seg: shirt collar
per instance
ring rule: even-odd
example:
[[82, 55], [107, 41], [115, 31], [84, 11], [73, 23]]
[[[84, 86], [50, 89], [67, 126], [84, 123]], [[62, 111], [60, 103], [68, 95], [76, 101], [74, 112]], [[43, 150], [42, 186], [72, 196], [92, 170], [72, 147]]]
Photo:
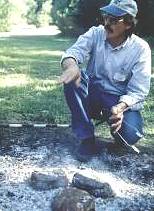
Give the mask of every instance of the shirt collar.
[[111, 49], [116, 50], [120, 50], [120, 49], [125, 47], [126, 45], [127, 47], [128, 42], [129, 44], [130, 38], [129, 36], [125, 41], [118, 46], [114, 48]]
[[114, 48], [113, 48], [109, 42], [107, 41], [106, 32], [105, 30], [104, 39], [104, 40], [109, 47], [110, 45], [110, 48], [114, 51], [115, 50], [119, 50], [125, 47], [126, 45], [127, 47], [127, 45], [130, 41], [130, 37], [129, 37], [122, 43], [118, 46]]

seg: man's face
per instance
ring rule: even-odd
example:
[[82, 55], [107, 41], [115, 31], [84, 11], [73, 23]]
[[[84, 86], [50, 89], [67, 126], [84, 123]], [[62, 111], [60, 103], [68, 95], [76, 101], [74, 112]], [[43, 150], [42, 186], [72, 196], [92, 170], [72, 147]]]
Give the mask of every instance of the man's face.
[[119, 39], [125, 37], [125, 31], [129, 29], [130, 27], [129, 25], [124, 22], [124, 18], [122, 17], [117, 17], [106, 15], [103, 16], [104, 22], [104, 26], [107, 33], [107, 39], [111, 40], [114, 39], [112, 40]]

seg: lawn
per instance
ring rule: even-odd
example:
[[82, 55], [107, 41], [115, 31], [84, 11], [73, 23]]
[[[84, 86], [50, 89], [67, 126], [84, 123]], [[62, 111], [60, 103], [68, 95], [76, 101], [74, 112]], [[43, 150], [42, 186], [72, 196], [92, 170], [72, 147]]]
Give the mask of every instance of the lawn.
[[[56, 85], [56, 79], [61, 73], [60, 65], [59, 64], [62, 53], [66, 49], [74, 42], [74, 39], [61, 37], [60, 34], [56, 36], [23, 36], [0, 38], [0, 122], [3, 123], [69, 123], [69, 112], [64, 99], [63, 92], [63, 87]], [[143, 114], [145, 121], [145, 142], [149, 141], [151, 144], [154, 137], [154, 113], [153, 115], [154, 107], [154, 96], [153, 98], [154, 89], [151, 84], [151, 92], [145, 104], [145, 109], [143, 110]], [[154, 67], [154, 48], [153, 50], [153, 69]]]
[[64, 38], [57, 36], [39, 36], [25, 37], [15, 37], [1, 38], [0, 41], [0, 116], [1, 122], [32, 122], [57, 123], [61, 122], [64, 123], [68, 121], [68, 111], [64, 102], [63, 95], [62, 86], [56, 86], [55, 82], [57, 78], [61, 73], [60, 64], [60, 59], [63, 52], [71, 43], [71, 39]]

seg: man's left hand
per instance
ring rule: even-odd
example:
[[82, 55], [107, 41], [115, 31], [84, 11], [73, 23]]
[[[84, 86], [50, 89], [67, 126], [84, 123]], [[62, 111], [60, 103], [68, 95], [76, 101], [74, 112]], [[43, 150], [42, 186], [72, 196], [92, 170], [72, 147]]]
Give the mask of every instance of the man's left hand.
[[109, 119], [110, 124], [111, 123], [110, 127], [111, 125], [111, 131], [114, 133], [116, 133], [121, 127], [124, 115], [123, 114], [123, 113], [126, 109], [127, 108], [127, 104], [123, 102], [121, 102], [111, 108], [111, 112], [112, 114]]

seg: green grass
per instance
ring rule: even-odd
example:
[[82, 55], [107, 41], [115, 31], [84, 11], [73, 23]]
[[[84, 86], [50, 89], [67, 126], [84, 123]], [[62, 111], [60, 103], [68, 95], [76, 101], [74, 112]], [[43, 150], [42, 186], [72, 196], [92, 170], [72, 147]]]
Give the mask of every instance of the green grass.
[[58, 36], [34, 36], [30, 37], [24, 36], [16, 37], [0, 38], [0, 118], [1, 122], [35, 122], [58, 123], [62, 122], [63, 123], [68, 122], [68, 110], [65, 103], [63, 93], [62, 86], [57, 86], [55, 83], [57, 76], [61, 75], [60, 63], [60, 59], [63, 52], [73, 41], [73, 39], [65, 38]]
[[[62, 37], [58, 35], [56, 36], [24, 36], [0, 38], [0, 123], [15, 123], [19, 122], [34, 123], [69, 123], [69, 112], [64, 99], [62, 86], [58, 86], [55, 82], [57, 77], [61, 74], [60, 63], [61, 56], [64, 50], [68, 48], [74, 41], [74, 39]], [[152, 139], [154, 138], [154, 97], [153, 98], [154, 89], [152, 84], [151, 89], [150, 94], [145, 104], [145, 108], [142, 112], [145, 120], [145, 140], [143, 143], [152, 143]], [[152, 58], [153, 70], [154, 68], [154, 47], [152, 50]], [[154, 84], [154, 79], [151, 83]], [[106, 136], [109, 134], [106, 131]]]

